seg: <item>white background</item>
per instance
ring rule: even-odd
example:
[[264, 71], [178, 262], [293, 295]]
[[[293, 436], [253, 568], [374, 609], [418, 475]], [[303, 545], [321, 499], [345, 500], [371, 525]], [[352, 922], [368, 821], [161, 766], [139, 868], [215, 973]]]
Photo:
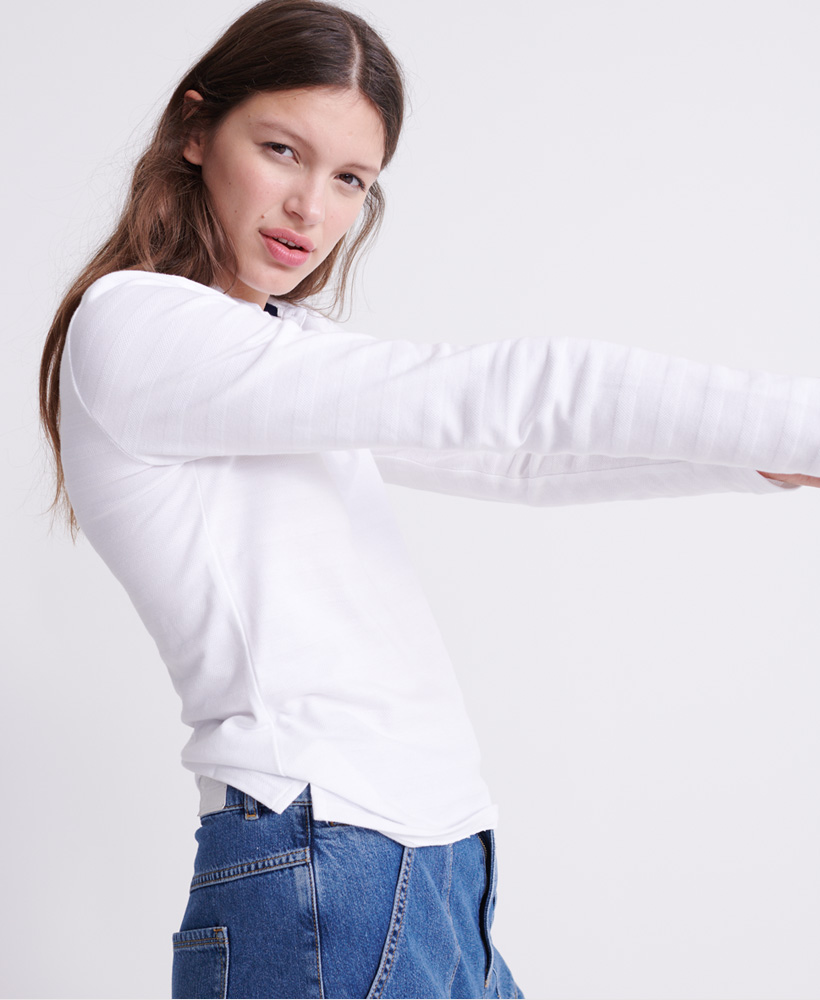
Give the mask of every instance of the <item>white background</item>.
[[[529, 998], [744, 1000], [820, 998], [820, 665], [817, 658], [820, 495], [809, 488], [769, 496], [726, 495], [548, 509], [388, 489], [455, 664], [483, 749], [485, 775], [500, 809], [500, 880], [494, 940]], [[381, 335], [468, 343], [528, 332], [590, 336], [738, 367], [820, 375], [820, 186], [820, 6], [810, 0], [509, 1], [485, 6], [463, 0], [371, 0], [359, 9], [382, 30], [407, 68], [413, 106], [400, 154], [385, 176], [390, 219], [365, 272], [350, 327]], [[0, 38], [3, 93], [3, 362], [0, 367], [2, 532], [2, 880], [0, 989], [5, 997], [169, 997], [172, 941], [186, 903], [198, 822], [194, 778], [178, 764], [187, 731], [163, 664], [123, 590], [87, 543], [48, 529], [49, 478], [37, 427], [36, 376], [44, 335], [63, 288], [110, 225], [133, 157], [182, 72], [245, 6], [225, 0], [77, 0], [73, 3], [34, 1], [16, 7]]]

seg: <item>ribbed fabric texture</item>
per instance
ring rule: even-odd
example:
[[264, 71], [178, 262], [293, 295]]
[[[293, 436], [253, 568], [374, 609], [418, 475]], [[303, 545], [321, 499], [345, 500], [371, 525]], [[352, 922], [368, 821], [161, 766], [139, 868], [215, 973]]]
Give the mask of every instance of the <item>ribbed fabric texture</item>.
[[182, 764], [198, 774], [228, 782], [281, 812], [310, 781], [316, 818], [372, 827], [409, 846], [448, 843], [496, 825], [497, 813], [480, 774], [478, 750], [450, 660], [389, 507], [383, 482], [493, 500], [547, 505], [682, 495], [730, 490], [775, 494], [782, 489], [753, 470], [820, 474], [820, 381], [710, 366], [599, 341], [543, 337], [537, 329], [496, 331], [503, 339], [468, 345], [383, 339], [348, 331], [304, 309], [277, 301], [278, 316], [186, 279], [131, 271], [109, 274], [89, 288], [71, 323], [61, 369], [62, 457], [68, 492], [83, 532], [123, 585], [158, 646], [182, 703], [182, 720], [194, 729], [182, 752]]

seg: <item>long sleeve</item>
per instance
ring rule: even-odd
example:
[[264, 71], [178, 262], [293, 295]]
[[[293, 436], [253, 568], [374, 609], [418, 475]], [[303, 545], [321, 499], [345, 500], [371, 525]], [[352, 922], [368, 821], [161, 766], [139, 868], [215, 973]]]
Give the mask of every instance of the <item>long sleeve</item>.
[[543, 336], [534, 328], [515, 330], [516, 336], [467, 346], [384, 339], [348, 332], [328, 322], [274, 318], [259, 309], [182, 278], [121, 271], [98, 281], [86, 294], [72, 321], [68, 346], [70, 371], [84, 405], [103, 430], [126, 452], [150, 464], [171, 464], [201, 457], [378, 448], [629, 457], [820, 475], [820, 380], [712, 366], [595, 340]]
[[373, 449], [374, 460], [384, 481], [391, 484], [457, 496], [537, 506], [557, 506], [621, 500], [668, 498], [721, 492], [778, 493], [796, 488], [763, 477], [756, 470], [632, 457], [617, 459], [600, 456], [553, 455], [543, 456], [527, 453], [504, 454], [458, 450]]
[[80, 529], [126, 590], [165, 662], [191, 732], [181, 762], [195, 773], [242, 788], [269, 808], [281, 812], [309, 782], [316, 818], [372, 827], [408, 846], [451, 843], [496, 825], [496, 810], [480, 770], [480, 752], [447, 647], [416, 573], [381, 477], [520, 502], [554, 503], [666, 490], [697, 491], [723, 483], [777, 491], [753, 470], [817, 472], [820, 437], [820, 382], [707, 367], [601, 342], [542, 337], [537, 330], [504, 330], [517, 336], [469, 346], [380, 339], [351, 332], [284, 302], [279, 317], [181, 277], [118, 271], [90, 286], [70, 324], [60, 368], [61, 457], [65, 483]]

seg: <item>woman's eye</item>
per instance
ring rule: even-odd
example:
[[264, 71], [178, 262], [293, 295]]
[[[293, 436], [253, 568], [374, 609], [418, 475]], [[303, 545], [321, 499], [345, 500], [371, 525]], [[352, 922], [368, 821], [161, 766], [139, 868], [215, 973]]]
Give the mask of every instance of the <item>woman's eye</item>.
[[265, 145], [273, 150], [277, 154], [286, 156], [289, 158], [296, 158], [293, 150], [288, 146], [280, 143], [270, 142], [265, 144]]
[[364, 191], [366, 189], [364, 183], [357, 176], [350, 173], [346, 173], [339, 175], [342, 180], [351, 187], [357, 187]]

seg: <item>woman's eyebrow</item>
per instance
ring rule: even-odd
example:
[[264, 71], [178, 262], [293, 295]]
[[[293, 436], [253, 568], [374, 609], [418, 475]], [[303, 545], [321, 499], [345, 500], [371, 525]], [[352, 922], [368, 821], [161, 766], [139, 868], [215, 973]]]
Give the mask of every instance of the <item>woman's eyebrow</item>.
[[[274, 130], [281, 134], [283, 137], [302, 145], [312, 152], [316, 151], [314, 145], [303, 136], [293, 132], [281, 123], [274, 120], [265, 120], [257, 119], [252, 121], [252, 124], [258, 127]], [[374, 166], [354, 163], [345, 164], [351, 169], [378, 176], [380, 169]]]
[[291, 131], [280, 122], [274, 120], [252, 119], [252, 124], [261, 128], [265, 128], [278, 131], [288, 138], [292, 141], [296, 141], [312, 148], [312, 145], [303, 137]]

